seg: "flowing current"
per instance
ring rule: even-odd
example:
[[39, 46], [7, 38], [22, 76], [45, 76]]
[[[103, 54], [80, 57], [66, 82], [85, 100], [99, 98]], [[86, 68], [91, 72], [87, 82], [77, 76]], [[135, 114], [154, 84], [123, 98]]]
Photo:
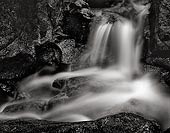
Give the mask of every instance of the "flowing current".
[[[138, 113], [149, 118], [153, 118], [157, 120], [166, 128], [170, 123], [170, 103], [168, 102], [169, 98], [163, 95], [163, 92], [160, 91], [161, 86], [154, 80], [152, 80], [150, 74], [142, 74], [140, 67], [140, 56], [142, 45], [142, 39], [143, 21], [148, 12], [149, 5], [145, 5], [139, 12], [137, 17], [137, 21], [130, 20], [123, 18], [113, 24], [109, 23], [104, 20], [94, 28], [94, 30], [90, 35], [88, 52], [82, 57], [82, 64], [88, 63], [88, 68], [83, 69], [71, 72], [65, 72], [57, 74], [52, 76], [38, 77], [32, 79], [26, 84], [24, 84], [24, 88], [29, 88], [41, 85], [45, 83], [51, 84], [55, 80], [83, 77], [89, 79], [81, 86], [82, 94], [76, 97], [71, 99], [66, 102], [55, 107], [47, 113], [42, 114], [38, 114], [30, 112], [25, 112], [18, 114], [12, 114], [4, 115], [3, 112], [0, 116], [1, 119], [14, 119], [18, 118], [29, 117], [39, 119], [44, 119], [57, 121], [72, 122], [93, 120], [107, 115], [114, 114], [122, 112], [131, 112]], [[2, 113], [5, 107], [9, 105], [8, 103], [1, 108]]]

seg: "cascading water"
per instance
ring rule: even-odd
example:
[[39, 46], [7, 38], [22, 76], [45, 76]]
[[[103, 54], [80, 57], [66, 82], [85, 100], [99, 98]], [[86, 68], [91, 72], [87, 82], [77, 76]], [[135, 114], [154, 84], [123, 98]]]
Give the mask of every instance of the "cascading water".
[[[125, 111], [133, 112], [137, 112], [144, 115], [158, 120], [166, 127], [170, 122], [169, 118], [170, 116], [170, 105], [168, 101], [168, 98], [163, 96], [161, 92], [159, 92], [159, 86], [156, 82], [151, 79], [149, 75], [142, 75], [140, 71], [140, 66], [139, 64], [141, 47], [142, 39], [141, 41], [142, 36], [141, 32], [143, 23], [141, 23], [148, 12], [149, 5], [146, 5], [140, 12], [138, 16], [138, 22], [134, 23], [133, 21], [123, 18], [113, 24], [108, 23], [104, 20], [101, 24], [98, 25], [94, 33], [89, 41], [91, 45], [90, 46], [89, 52], [84, 55], [83, 59], [83, 63], [89, 62], [89, 68], [84, 69], [72, 72], [66, 72], [57, 74], [52, 76], [38, 77], [32, 80], [25, 84], [25, 88], [29, 88], [32, 86], [39, 86], [44, 83], [51, 84], [54, 80], [59, 79], [64, 79], [76, 77], [87, 77], [89, 79], [83, 88], [85, 90], [82, 95], [74, 99], [70, 100], [64, 104], [56, 106], [50, 111], [44, 114], [37, 114], [30, 112], [25, 112], [18, 114], [4, 115], [3, 112], [0, 116], [1, 119], [14, 119], [22, 117], [32, 117], [38, 119], [43, 119], [59, 121], [85, 121], [99, 118], [105, 115], [118, 113]], [[134, 106], [130, 104], [133, 99], [137, 100], [139, 105]], [[108, 58], [115, 60], [108, 63]], [[1, 110], [3, 111], [4, 107], [9, 106], [8, 105], [3, 106]], [[135, 78], [133, 76], [137, 74], [139, 75]]]
[[97, 27], [97, 28], [94, 34], [89, 41], [89, 42], [92, 46], [92, 47], [84, 57], [83, 60], [83, 62], [86, 62], [89, 58], [89, 65], [92, 66], [97, 66], [103, 64], [104, 58], [105, 60], [107, 45], [109, 36], [112, 28], [112, 24], [106, 24], [104, 19], [101, 24], [98, 26]]

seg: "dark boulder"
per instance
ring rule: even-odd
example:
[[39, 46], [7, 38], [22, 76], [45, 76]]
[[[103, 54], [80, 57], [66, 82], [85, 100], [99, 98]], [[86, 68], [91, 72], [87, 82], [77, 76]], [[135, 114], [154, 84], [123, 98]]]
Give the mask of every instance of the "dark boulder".
[[91, 20], [94, 15], [93, 14], [89, 8], [88, 3], [87, 3], [82, 0], [77, 0], [76, 2], [72, 2], [67, 6], [70, 7], [63, 11], [63, 26], [62, 24], [63, 33], [68, 35], [67, 39], [68, 38], [71, 39], [75, 39], [75, 40], [77, 43], [86, 44], [90, 29], [90, 24]]
[[45, 43], [35, 47], [36, 55], [36, 57], [37, 61], [36, 59], [37, 66], [41, 66], [42, 69], [42, 66], [50, 65], [54, 65], [57, 66], [57, 64], [60, 64], [62, 60], [62, 52], [60, 48], [54, 43], [48, 42]]
[[62, 123], [46, 121], [32, 120], [8, 120], [0, 121], [0, 132], [4, 132], [19, 133], [23, 132], [28, 133], [44, 132], [49, 133], [54, 133], [58, 132], [63, 133], [90, 133], [137, 133], [135, 132], [142, 133], [160, 133], [162, 132], [160, 127], [158, 123], [152, 120], [148, 120], [142, 117], [135, 114], [129, 113], [122, 113], [102, 118], [98, 120], [92, 121], [83, 122], [69, 123]]
[[21, 78], [26, 76], [30, 74], [32, 72], [29, 72], [33, 69], [35, 61], [35, 60], [31, 55], [24, 53], [20, 53], [15, 56], [11, 57], [10, 57], [3, 59], [0, 60], [0, 79], [3, 80], [17, 79], [21, 79]]
[[35, 51], [35, 57], [31, 56], [30, 54], [24, 53], [20, 53], [15, 56], [11, 57], [6, 57], [8, 58], [1, 59], [0, 64], [0, 80], [1, 78], [0, 85], [1, 89], [3, 89], [9, 95], [14, 97], [17, 92], [17, 83], [28, 76], [35, 73], [39, 71], [46, 66], [50, 66], [54, 68], [53, 73], [59, 72], [63, 69], [62, 66], [58, 65], [61, 63], [62, 57], [62, 52], [61, 50], [56, 44], [47, 42], [47, 43], [39, 45], [41, 46], [36, 46]]
[[16, 56], [4, 58], [5, 59], [1, 59], [0, 64], [0, 88], [8, 94], [8, 95], [13, 96], [15, 95], [17, 90], [16, 83], [18, 81], [32, 73], [33, 69], [34, 71], [35, 64], [35, 60], [31, 55], [24, 53], [20, 53], [16, 55]]

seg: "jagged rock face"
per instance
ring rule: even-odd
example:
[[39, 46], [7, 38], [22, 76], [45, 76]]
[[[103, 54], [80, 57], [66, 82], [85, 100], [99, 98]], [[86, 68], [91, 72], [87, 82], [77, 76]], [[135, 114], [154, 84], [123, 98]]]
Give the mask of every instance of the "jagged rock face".
[[67, 35], [69, 39], [73, 39], [77, 42], [76, 43], [86, 44], [90, 30], [89, 32], [89, 25], [91, 21], [91, 19], [94, 15], [93, 14], [89, 8], [89, 7], [88, 3], [87, 3], [82, 0], [78, 0], [74, 3], [71, 3], [69, 4], [67, 9], [63, 11], [63, 26], [62, 24], [63, 33]]
[[158, 47], [160, 47], [160, 49], [165, 50], [169, 50], [170, 48], [170, 1], [166, 0], [162, 0], [160, 3], [160, 7], [159, 22], [158, 33], [157, 37], [158, 37], [157, 39], [158, 43]]
[[[150, 13], [149, 17], [150, 35], [150, 42], [149, 44], [151, 52], [155, 53], [153, 54], [158, 53], [158, 56], [160, 51], [169, 50], [169, 41], [170, 39], [169, 34], [170, 18], [169, 14], [170, 10], [169, 11], [170, 5], [169, 7], [170, 3], [168, 0], [152, 0], [151, 3]], [[169, 54], [163, 54], [169, 56]]]
[[[90, 11], [87, 3], [79, 0], [75, 1], [70, 0], [70, 1], [66, 0], [62, 2], [63, 1], [35, 0], [26, 1], [16, 0], [2, 0], [0, 3], [0, 24], [1, 28], [0, 35], [0, 58], [11, 57], [21, 52], [25, 52], [32, 55], [35, 53], [34, 46], [38, 43], [42, 44], [48, 41], [57, 42], [64, 39], [65, 37], [69, 38], [68, 35], [72, 38], [79, 42], [85, 43], [87, 39], [90, 20], [93, 15]], [[68, 28], [69, 21], [74, 29]], [[74, 38], [73, 35], [77, 36], [81, 35], [81, 37]], [[77, 28], [73, 27], [74, 23], [78, 26]]]
[[27, 1], [11, 0], [1, 0], [0, 3], [0, 30], [0, 58], [4, 58], [16, 55], [16, 54], [21, 52], [22, 51], [26, 52], [27, 53], [34, 53], [32, 41], [36, 39], [37, 37], [36, 29], [37, 25], [36, 14], [36, 1], [34, 0]]
[[[93, 15], [89, 8], [88, 4], [82, 0], [82, 1], [76, 0], [78, 1], [67, 0], [63, 1], [37, 0], [32, 0], [28, 1], [24, 0], [2, 0], [0, 3], [0, 53], [1, 64], [0, 69], [0, 86], [9, 96], [15, 95], [15, 91], [17, 91], [16, 83], [26, 77], [38, 71], [47, 65], [51, 65], [56, 67], [57, 72], [64, 70], [59, 67], [60, 63], [64, 60], [62, 54], [66, 52], [61, 50], [57, 45], [57, 43], [67, 38], [71, 38], [76, 40], [74, 47], [76, 47], [78, 42], [81, 42], [80, 46], [81, 45], [86, 43], [88, 36], [89, 28], [89, 24]], [[73, 28], [69, 27], [71, 21], [71, 23]], [[78, 27], [74, 28], [76, 23]]]
[[36, 1], [34, 0], [27, 1], [15, 0], [1, 0], [0, 3], [0, 57], [0, 82], [1, 89], [2, 89], [10, 95], [14, 95], [14, 94], [16, 90], [16, 81], [21, 79], [24, 75], [27, 76], [31, 70], [34, 65], [34, 45], [33, 41], [38, 37], [37, 30], [37, 23], [36, 14], [37, 10], [36, 5]]
[[[84, 41], [85, 42], [84, 45], [87, 42], [88, 34], [83, 34], [84, 33], [89, 33], [89, 29], [87, 28], [89, 24], [90, 20], [88, 20], [88, 21], [83, 18], [84, 17], [79, 15], [81, 14], [77, 13], [74, 13], [74, 14], [67, 12], [66, 11], [64, 15], [63, 32], [68, 35], [69, 35], [69, 38], [74, 39], [75, 39], [77, 43], [82, 43], [82, 45]], [[81, 32], [82, 34], [80, 34]]]

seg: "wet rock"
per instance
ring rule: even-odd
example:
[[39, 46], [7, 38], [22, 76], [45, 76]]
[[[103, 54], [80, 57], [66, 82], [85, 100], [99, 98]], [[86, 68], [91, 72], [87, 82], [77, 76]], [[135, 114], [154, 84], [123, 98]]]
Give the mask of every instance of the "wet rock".
[[102, 118], [98, 120], [92, 121], [83, 122], [71, 123], [63, 123], [46, 121], [32, 120], [8, 120], [0, 121], [0, 131], [3, 132], [19, 133], [22, 132], [28, 133], [39, 132], [45, 132], [50, 133], [54, 132], [67, 133], [80, 133], [78, 132], [84, 133], [88, 133], [86, 132], [93, 133], [137, 133], [135, 132], [142, 133], [160, 133], [162, 132], [160, 127], [158, 123], [152, 120], [148, 120], [140, 116], [130, 113], [122, 113]]
[[85, 48], [82, 46], [83, 47], [78, 47], [77, 49], [75, 40], [69, 39], [68, 39], [63, 41], [59, 43], [58, 44], [58, 45], [62, 51], [62, 63], [69, 64], [73, 64], [78, 62], [79, 58], [83, 52]]
[[55, 80], [52, 85], [54, 87], [58, 89], [62, 90], [66, 83], [66, 80]]
[[13, 96], [15, 95], [17, 89], [16, 84], [16, 82], [27, 76], [33, 72], [35, 65], [35, 60], [31, 55], [24, 53], [20, 53], [15, 56], [6, 58], [5, 59], [1, 59], [0, 64], [0, 80], [1, 78], [0, 84], [0, 88], [5, 91], [8, 95]]
[[0, 106], [4, 104], [9, 101], [9, 98], [5, 92], [1, 89], [0, 90]]
[[[105, 132], [128, 132], [126, 133], [135, 132], [156, 132], [154, 133], [159, 132], [161, 132], [161, 130], [159, 126], [160, 125], [154, 122], [155, 121], [150, 122], [142, 117], [141, 117], [137, 115], [135, 115], [131, 113], [119, 113], [121, 114], [117, 114], [112, 117], [114, 118], [110, 117], [111, 118], [107, 117], [103, 119], [101, 119], [101, 124], [102, 123], [101, 127], [103, 128], [102, 131]], [[100, 121], [100, 120], [98, 121], [99, 123]], [[109, 128], [110, 126], [112, 128]], [[108, 125], [109, 127], [107, 127]], [[153, 124], [155, 125], [152, 125]]]
[[162, 90], [168, 94], [170, 94], [170, 88], [169, 90], [170, 84], [170, 74], [169, 70], [166, 69], [161, 67], [156, 66], [149, 64], [151, 65], [147, 64], [144, 64], [143, 67], [143, 72], [147, 74], [149, 73], [154, 80], [156, 79], [161, 85], [163, 87]]
[[21, 79], [21, 78], [26, 76], [30, 74], [30, 72], [33, 68], [34, 66], [35, 60], [31, 55], [24, 53], [20, 53], [15, 56], [11, 57], [10, 57], [3, 59], [0, 60], [0, 79], [3, 80], [17, 79]]
[[[163, 79], [163, 80], [166, 84], [167, 85], [170, 87], [170, 72], [169, 71], [165, 73], [164, 72]], [[170, 88], [169, 91], [170, 93]]]
[[11, 105], [8, 105], [8, 106], [4, 108], [3, 113], [6, 114], [18, 113], [27, 112], [41, 113], [45, 111], [47, 111], [47, 102], [44, 100], [45, 101], [41, 100], [32, 100], [28, 101], [22, 102], [11, 103]]
[[57, 88], [55, 88], [51, 86], [51, 82], [49, 83], [41, 83], [43, 82], [39, 83], [40, 84], [33, 86], [34, 85], [29, 85], [25, 84], [27, 85], [24, 89], [24, 85], [23, 88], [22, 86], [20, 91], [20, 88], [18, 93], [20, 94], [17, 95], [17, 99], [15, 100], [34, 99], [48, 99], [57, 95], [60, 94], [61, 90]]
[[55, 67], [51, 66], [47, 66], [43, 68], [38, 72], [38, 76], [41, 76], [39, 77], [44, 76], [55, 74], [56, 70]]
[[158, 0], [151, 0], [151, 4], [149, 16], [148, 20], [149, 22], [149, 50], [151, 51], [155, 50], [155, 49], [157, 45], [157, 37], [158, 31], [159, 21], [159, 17], [160, 9], [159, 11], [160, 1]]
[[151, 65], [159, 67], [167, 70], [170, 71], [170, 58], [154, 57], [148, 57], [146, 60], [147, 63]]
[[85, 8], [89, 8], [89, 7], [88, 3], [83, 0], [78, 0], [73, 3], [71, 3], [70, 7], [75, 8], [80, 8], [78, 9]]
[[169, 41], [170, 43], [170, 29], [169, 31], [170, 25], [170, 1], [166, 0], [162, 0], [161, 2], [160, 0], [159, 11], [160, 9], [159, 13], [159, 17], [158, 15], [159, 19], [159, 25], [157, 33], [157, 44], [158, 46], [156, 47], [162, 50], [169, 50], [170, 48]]
[[96, 86], [94, 86], [88, 83], [92, 80], [90, 78], [86, 77], [74, 77], [76, 78], [72, 78], [66, 79], [66, 84], [63, 89], [62, 92], [66, 94], [68, 97], [73, 98], [73, 99], [82, 95], [85, 93], [86, 93], [91, 90], [91, 88], [95, 89]]
[[170, 1], [166, 0], [151, 0], [151, 5], [149, 18], [150, 34], [149, 44], [149, 48], [151, 52], [156, 51], [169, 50], [169, 41], [170, 39], [169, 34], [170, 18], [169, 14], [170, 10]]
[[168, 73], [169, 75], [169, 71], [166, 70], [166, 69], [159, 67], [151, 65], [145, 64], [143, 66], [143, 72], [145, 73], [149, 73], [153, 75], [155, 77], [153, 78], [164, 79], [164, 75], [165, 77]]
[[61, 63], [60, 63], [56, 66], [52, 66], [54, 65], [48, 66], [46, 66], [41, 69], [38, 73], [38, 76], [41, 76], [39, 77], [43, 76], [47, 76], [55, 74], [61, 72], [68, 71], [70, 69], [70, 65], [69, 64]]
[[45, 43], [35, 47], [37, 62], [36, 60], [37, 66], [41, 66], [42, 69], [42, 66], [50, 65], [54, 65], [56, 66], [61, 63], [62, 57], [62, 52], [60, 48], [54, 43], [48, 42]]
[[2, 81], [0, 82], [0, 86], [1, 90], [5, 93], [2, 93], [7, 96], [14, 97], [16, 97], [18, 91], [17, 88], [16, 82], [9, 80], [5, 80], [7, 81]]
[[57, 95], [49, 100], [48, 104], [48, 108], [49, 110], [52, 109], [57, 106], [65, 103], [69, 100], [69, 98], [65, 93], [61, 93]]
[[24, 78], [40, 70], [44, 67], [48, 65], [51, 66], [53, 66], [55, 70], [56, 73], [65, 68], [60, 69], [62, 68], [58, 65], [61, 63], [62, 52], [60, 48], [56, 45], [54, 43], [50, 43], [48, 42], [44, 44], [43, 44], [40, 46], [36, 46], [35, 50], [36, 52], [35, 57], [32, 56], [32, 55], [25, 53], [20, 53], [15, 56], [11, 57], [6, 57], [8, 58], [1, 59], [0, 64], [0, 80], [1, 78], [0, 85], [1, 89], [3, 89], [9, 95], [14, 97], [17, 92], [17, 82], [21, 81]]
[[90, 28], [90, 23], [93, 16], [94, 16], [92, 12], [89, 8], [88, 3], [87, 3], [82, 0], [77, 0], [77, 1], [68, 5], [69, 7], [68, 9], [64, 11], [63, 18], [63, 23], [62, 27], [64, 35], [65, 34], [67, 34], [69, 39], [76, 39], [74, 40], [78, 43], [86, 44]]

